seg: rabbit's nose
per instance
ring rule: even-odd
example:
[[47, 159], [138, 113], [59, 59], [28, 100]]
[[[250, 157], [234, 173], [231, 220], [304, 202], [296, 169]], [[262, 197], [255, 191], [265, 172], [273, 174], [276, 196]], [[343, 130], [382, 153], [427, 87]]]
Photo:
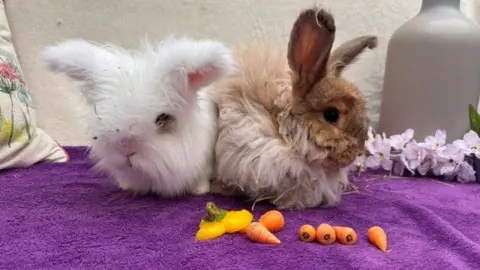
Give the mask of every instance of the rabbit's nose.
[[137, 146], [136, 142], [130, 139], [122, 139], [118, 145], [119, 151], [122, 155], [126, 157], [130, 157], [136, 153], [137, 151]]
[[121, 154], [122, 155], [126, 157], [130, 157], [134, 155], [136, 153], [135, 149], [134, 149], [127, 147], [121, 147], [120, 146], [119, 151]]

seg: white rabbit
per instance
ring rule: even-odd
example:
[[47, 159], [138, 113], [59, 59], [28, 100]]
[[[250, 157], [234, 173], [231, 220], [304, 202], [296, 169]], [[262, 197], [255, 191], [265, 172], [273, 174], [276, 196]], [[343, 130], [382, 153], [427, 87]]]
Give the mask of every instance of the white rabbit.
[[48, 47], [41, 53], [49, 71], [61, 73], [80, 83], [80, 89], [89, 106], [86, 115], [89, 135], [92, 139], [91, 156], [97, 168], [107, 172], [113, 177], [121, 188], [139, 194], [152, 193], [168, 197], [190, 194], [200, 195], [209, 192], [214, 155], [214, 145], [217, 134], [217, 118], [215, 106], [203, 89], [219, 78], [227, 75], [235, 70], [234, 61], [229, 49], [222, 43], [211, 40], [195, 40], [187, 37], [179, 38], [170, 37], [156, 46], [145, 43], [140, 51], [128, 51], [113, 45], [99, 45], [80, 39], [68, 40], [56, 45]]

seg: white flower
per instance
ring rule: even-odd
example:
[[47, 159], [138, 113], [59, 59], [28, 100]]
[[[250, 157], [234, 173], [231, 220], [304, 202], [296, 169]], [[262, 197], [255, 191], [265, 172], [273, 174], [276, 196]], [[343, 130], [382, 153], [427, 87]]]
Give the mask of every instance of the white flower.
[[435, 134], [435, 136], [428, 136], [425, 138], [425, 142], [419, 144], [423, 147], [434, 150], [441, 150], [445, 147], [446, 139], [446, 132], [443, 130], [437, 130]]
[[454, 145], [463, 150], [466, 155], [474, 154], [477, 158], [480, 158], [480, 139], [478, 135], [475, 131], [471, 130], [463, 136], [463, 140], [455, 140], [453, 143]]
[[423, 147], [419, 146], [416, 142], [409, 142], [405, 147], [400, 158], [403, 163], [410, 172], [414, 173], [415, 170], [422, 165], [422, 163], [426, 158], [428, 154], [427, 150]]
[[366, 155], [359, 156], [352, 165], [362, 170], [367, 169], [383, 169], [391, 172], [397, 175], [403, 175], [405, 170], [409, 170], [413, 175], [416, 171], [421, 175], [425, 175], [430, 172], [438, 176], [442, 176], [447, 180], [455, 180], [459, 182], [463, 182], [476, 181], [476, 173], [472, 165], [465, 161], [465, 155], [474, 155], [480, 159], [480, 137], [476, 132], [471, 130], [464, 135], [462, 140], [457, 140], [450, 144], [446, 144], [446, 132], [443, 130], [437, 130], [434, 136], [427, 136], [423, 142], [417, 142], [413, 139], [414, 133], [414, 129], [407, 129], [404, 133], [393, 135], [387, 139], [384, 133], [376, 134], [370, 126], [368, 133], [368, 138], [365, 145], [366, 151]]
[[390, 153], [391, 149], [389, 143], [384, 141], [381, 136], [377, 136], [371, 144], [367, 144], [367, 149], [371, 156], [368, 156], [365, 163], [367, 168], [373, 169], [377, 169], [381, 167], [386, 170], [390, 171], [392, 167], [393, 163], [391, 159]]
[[458, 167], [464, 160], [464, 154], [462, 150], [452, 144], [448, 144], [442, 151], [438, 151], [438, 154], [436, 158], [437, 162], [436, 166], [433, 167], [433, 171], [435, 175], [447, 175], [455, 173]]
[[463, 183], [468, 182], [475, 181], [476, 179], [476, 173], [471, 165], [464, 161], [463, 161], [458, 167], [455, 173], [458, 181]]
[[414, 135], [414, 133], [413, 129], [407, 129], [405, 132], [399, 135], [393, 135], [389, 138], [389, 142], [391, 146], [394, 150], [401, 150], [405, 148], [406, 144], [412, 140]]

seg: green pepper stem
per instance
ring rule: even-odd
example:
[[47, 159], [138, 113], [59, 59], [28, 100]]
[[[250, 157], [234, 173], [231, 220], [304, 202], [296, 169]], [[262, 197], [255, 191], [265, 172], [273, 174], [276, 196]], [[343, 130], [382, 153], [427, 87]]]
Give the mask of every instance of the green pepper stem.
[[219, 208], [212, 202], [207, 202], [206, 206], [207, 214], [204, 218], [204, 220], [209, 221], [220, 221], [226, 214], [226, 210]]

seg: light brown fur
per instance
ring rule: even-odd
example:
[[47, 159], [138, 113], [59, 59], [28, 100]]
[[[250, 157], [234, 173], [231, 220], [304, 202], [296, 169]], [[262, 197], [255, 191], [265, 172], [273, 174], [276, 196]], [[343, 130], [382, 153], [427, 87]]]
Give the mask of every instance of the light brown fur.
[[[364, 36], [345, 43], [330, 54], [334, 39], [335, 27], [333, 17], [322, 9], [313, 8], [302, 12], [293, 27], [287, 54], [278, 47], [261, 44], [254, 44], [238, 49], [236, 57], [240, 73], [216, 84], [210, 91], [219, 108], [219, 135], [216, 146], [216, 178], [213, 185], [221, 186], [222, 190], [235, 189], [254, 199], [268, 198], [280, 208], [299, 208], [334, 205], [340, 201], [341, 192], [348, 183], [346, 167], [362, 152], [367, 133], [367, 122], [364, 97], [354, 84], [340, 78], [343, 69], [349, 64], [367, 47], [376, 48], [376, 37]], [[339, 116], [335, 122], [328, 122], [325, 115], [327, 111]]]

